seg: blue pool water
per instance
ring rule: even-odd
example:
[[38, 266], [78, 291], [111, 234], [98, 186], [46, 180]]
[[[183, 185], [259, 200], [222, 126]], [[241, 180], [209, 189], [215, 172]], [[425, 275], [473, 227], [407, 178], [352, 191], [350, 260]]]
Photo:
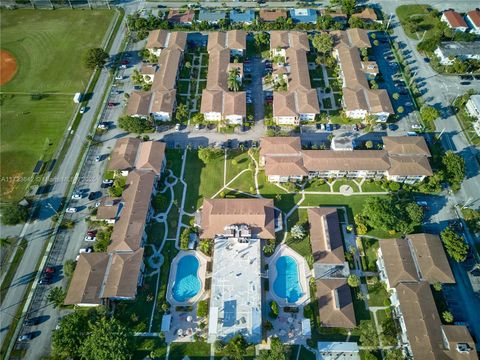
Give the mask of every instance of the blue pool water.
[[277, 259], [276, 264], [277, 276], [275, 280], [273, 285], [273, 289], [278, 297], [285, 299], [290, 303], [294, 303], [303, 295], [301, 287], [299, 281], [299, 275], [298, 266], [296, 260], [290, 256], [282, 256]]
[[200, 290], [201, 285], [200, 280], [197, 274], [198, 273], [199, 263], [198, 258], [192, 255], [188, 255], [181, 258], [178, 263], [177, 266], [175, 282], [172, 291], [173, 296], [176, 301], [180, 302], [184, 302], [198, 294]]

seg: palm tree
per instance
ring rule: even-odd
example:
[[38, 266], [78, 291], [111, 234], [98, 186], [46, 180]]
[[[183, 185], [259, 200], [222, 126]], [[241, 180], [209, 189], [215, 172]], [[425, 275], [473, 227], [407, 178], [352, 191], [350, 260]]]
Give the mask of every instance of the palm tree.
[[237, 67], [234, 68], [229, 71], [229, 73], [227, 83], [229, 90], [232, 91], [236, 92], [240, 90], [240, 83], [238, 79], [238, 78], [240, 74], [240, 69]]
[[60, 287], [55, 287], [50, 290], [50, 291], [48, 295], [48, 301], [52, 302], [52, 303], [55, 309], [56, 308], [62, 305], [64, 301], [66, 296], [66, 292]]

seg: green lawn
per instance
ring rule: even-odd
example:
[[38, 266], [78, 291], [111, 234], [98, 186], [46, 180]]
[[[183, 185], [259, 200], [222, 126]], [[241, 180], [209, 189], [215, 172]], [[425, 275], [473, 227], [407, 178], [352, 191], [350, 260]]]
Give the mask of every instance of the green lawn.
[[206, 165], [198, 158], [197, 151], [188, 151], [187, 158], [186, 168], [189, 171], [185, 171], [185, 180], [188, 186], [184, 210], [188, 212], [192, 212], [202, 205], [203, 198], [209, 198], [219, 191], [223, 186], [224, 160], [223, 156], [216, 158]]
[[182, 80], [177, 82], [177, 92], [180, 94], [187, 94], [188, 92], [189, 85], [189, 81]]
[[312, 179], [307, 183], [305, 187], [305, 191], [313, 191], [330, 192], [330, 187], [328, 183], [322, 179]]
[[362, 191], [365, 192], [385, 192], [385, 188], [384, 190], [380, 182], [371, 181], [373, 182], [371, 182], [365, 181], [362, 185]]
[[229, 188], [234, 189], [254, 195], [256, 194], [254, 184], [253, 174], [251, 171], [247, 171], [242, 174], [229, 185]]
[[383, 284], [384, 283], [378, 282], [375, 284], [367, 284], [368, 291], [369, 295], [369, 299], [368, 300], [369, 306], [385, 306], [385, 302], [389, 297], [387, 292]]
[[[1, 143], [0, 170], [2, 176], [30, 176], [37, 161], [41, 158], [48, 159], [55, 151], [74, 110], [73, 93], [85, 91], [91, 72], [83, 67], [82, 57], [86, 49], [100, 46], [114, 14], [114, 10], [35, 10], [24, 9], [11, 11], [2, 10], [0, 14], [1, 25], [0, 38], [2, 49], [9, 51], [16, 57], [18, 69], [15, 77], [0, 88], [3, 93], [16, 92], [28, 93], [24, 95], [3, 95], [0, 102]], [[27, 181], [13, 183], [2, 187], [2, 197], [7, 200], [17, 200], [23, 196]], [[49, 93], [42, 100], [31, 100], [30, 93]]]
[[[249, 168], [249, 164], [253, 162], [252, 161], [247, 151], [235, 150], [229, 150], [227, 157], [227, 169], [226, 174], [227, 174], [226, 178], [227, 184], [231, 180], [238, 174], [242, 171]], [[253, 177], [252, 181], [251, 185], [253, 185]], [[234, 166], [234, 162], [236, 163]]]
[[366, 269], [363, 270], [373, 271], [376, 271], [377, 249], [378, 251], [379, 245], [378, 240], [375, 239], [362, 237], [363, 253], [364, 251], [365, 257], [365, 263]]
[[425, 31], [425, 35], [424, 40], [435, 36], [440, 31], [437, 27], [440, 23], [440, 19], [433, 14], [430, 5], [402, 5], [397, 8], [396, 12], [404, 29], [407, 36], [413, 39], [418, 40], [417, 32], [412, 32], [409, 26], [404, 25], [412, 21], [416, 23], [416, 27], [419, 36], [423, 36]]
[[323, 108], [326, 109], [331, 109], [332, 107], [331, 99], [329, 98], [326, 98], [322, 99]]
[[333, 188], [334, 192], [340, 192], [340, 187], [344, 185], [348, 185], [351, 186], [354, 192], [359, 192], [359, 190], [358, 186], [353, 180], [349, 180], [339, 179], [338, 181], [337, 179], [333, 185]]
[[210, 344], [203, 342], [195, 342], [193, 343], [172, 343], [170, 349], [169, 360], [181, 360], [187, 356], [191, 359], [200, 360], [210, 360]]

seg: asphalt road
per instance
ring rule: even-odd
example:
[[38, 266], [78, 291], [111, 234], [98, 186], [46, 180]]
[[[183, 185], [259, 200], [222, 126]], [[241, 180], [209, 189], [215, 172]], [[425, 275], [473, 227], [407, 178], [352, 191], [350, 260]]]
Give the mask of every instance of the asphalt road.
[[[22, 231], [24, 236], [28, 241], [28, 246], [16, 273], [11, 286], [4, 299], [0, 310], [1, 318], [0, 341], [4, 343], [7, 332], [13, 321], [13, 317], [25, 294], [27, 286], [36, 277], [36, 266], [41, 256], [43, 256], [44, 247], [51, 234], [51, 218], [58, 210], [63, 199], [67, 196], [75, 175], [74, 170], [79, 155], [79, 151], [83, 146], [91, 124], [94, 119], [95, 111], [101, 104], [103, 94], [108, 84], [109, 74], [108, 70], [103, 70], [93, 91], [93, 95], [88, 104], [89, 110], [83, 116], [78, 128], [73, 135], [72, 141], [66, 153], [64, 160], [60, 163], [56, 177], [53, 181], [49, 192], [38, 201], [39, 212], [37, 218], [34, 222], [26, 224]], [[110, 53], [112, 55], [117, 55], [125, 33], [123, 24], [113, 42]]]

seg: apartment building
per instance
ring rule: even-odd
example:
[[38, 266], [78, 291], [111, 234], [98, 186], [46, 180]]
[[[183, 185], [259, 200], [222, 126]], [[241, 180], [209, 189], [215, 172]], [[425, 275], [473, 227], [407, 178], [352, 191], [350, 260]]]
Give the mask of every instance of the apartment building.
[[480, 35], [480, 10], [478, 9], [474, 9], [476, 10], [469, 11], [466, 16], [466, 19], [471, 28], [471, 32], [476, 33], [474, 34]]
[[386, 178], [392, 181], [411, 184], [421, 181], [427, 176], [431, 176], [433, 173], [428, 160], [430, 156], [425, 140], [421, 137], [398, 136], [400, 137], [383, 137], [384, 145], [383, 150], [302, 150], [300, 137], [267, 137], [261, 139], [260, 158], [260, 165], [264, 167], [268, 180], [272, 182], [280, 182], [299, 181], [307, 178], [368, 178], [377, 179]]
[[476, 133], [480, 136], [480, 95], [472, 95], [466, 104], [466, 109], [469, 115], [474, 118], [476, 119], [473, 123], [474, 128]]
[[230, 61], [235, 57], [241, 57], [246, 49], [246, 32], [242, 30], [234, 30], [226, 32], [213, 32], [209, 33], [207, 49], [209, 56], [209, 62], [206, 88], [203, 90], [200, 111], [204, 116], [205, 121], [223, 123], [227, 125], [241, 125], [246, 117], [246, 93], [243, 91], [233, 92], [228, 87], [228, 77], [231, 70], [237, 67], [239, 75], [236, 80], [241, 82], [243, 74], [243, 64]]
[[307, 210], [310, 233], [310, 239], [314, 261], [313, 267], [313, 271], [316, 283], [316, 296], [318, 303], [321, 322], [321, 327], [347, 328], [350, 329], [356, 327], [356, 321], [351, 291], [347, 283], [347, 278], [350, 273], [349, 268], [344, 255], [345, 251], [342, 238], [339, 218], [336, 208], [320, 207], [318, 208], [311, 208]]
[[138, 143], [135, 138], [132, 142], [121, 139], [117, 143], [109, 165], [127, 174], [125, 189], [120, 199], [116, 198], [102, 199], [99, 207], [100, 217], [105, 219], [109, 223], [114, 224], [110, 243], [106, 252], [80, 254], [65, 301], [66, 305], [89, 306], [97, 306], [113, 300], [132, 300], [136, 298], [137, 288], [143, 283], [144, 265], [143, 260], [144, 246], [147, 236], [145, 228], [153, 213], [151, 206], [151, 197], [156, 194], [156, 185], [164, 164], [164, 144], [153, 142]]
[[476, 359], [475, 346], [467, 328], [463, 326], [442, 326], [431, 290], [429, 285], [439, 282], [445, 284], [455, 284], [455, 279], [451, 270], [439, 236], [431, 234], [408, 234], [406, 238], [380, 240], [377, 261], [380, 278], [384, 281], [389, 292], [394, 316], [402, 331], [401, 338], [402, 347], [406, 356], [412, 356], [416, 359]]
[[317, 91], [311, 87], [307, 58], [307, 53], [310, 49], [307, 34], [302, 32], [272, 31], [270, 35], [270, 47], [271, 55], [275, 63], [275, 70], [273, 74], [273, 79], [274, 83], [282, 82], [287, 84], [287, 91], [274, 91], [273, 98], [273, 118], [276, 123], [280, 125], [297, 125], [302, 121], [313, 121], [316, 115], [320, 113]]
[[371, 46], [368, 34], [365, 30], [356, 28], [343, 31], [336, 31], [331, 33], [334, 39], [335, 47], [334, 45], [333, 55], [337, 60], [341, 70], [340, 75], [342, 80], [343, 96], [342, 103], [347, 116], [356, 119], [364, 119], [368, 116], [374, 116], [378, 122], [386, 122], [389, 116], [394, 113], [387, 91], [383, 89], [371, 89], [368, 80], [378, 73], [378, 67], [374, 61], [362, 62], [360, 55], [360, 48], [370, 48]]
[[480, 41], [465, 42], [459, 41], [454, 41], [450, 42], [442, 42], [433, 53], [439, 58], [440, 64], [445, 65], [452, 65], [457, 58], [462, 61], [469, 60], [480, 60]]
[[158, 56], [158, 64], [149, 68], [143, 66], [141, 73], [144, 78], [148, 78], [148, 82], [152, 84], [150, 91], [133, 91], [129, 99], [126, 110], [126, 115], [144, 118], [152, 118], [157, 121], [170, 121], [176, 108], [176, 85], [179, 75], [179, 68], [183, 58], [186, 41], [186, 33], [182, 32], [169, 32], [165, 30], [155, 30], [150, 33], [147, 43], [147, 49], [154, 54]]
[[464, 32], [468, 29], [468, 25], [467, 24], [461, 15], [457, 12], [453, 10], [448, 10], [443, 12], [441, 17], [441, 21], [447, 24], [449, 28], [453, 29], [455, 31]]

